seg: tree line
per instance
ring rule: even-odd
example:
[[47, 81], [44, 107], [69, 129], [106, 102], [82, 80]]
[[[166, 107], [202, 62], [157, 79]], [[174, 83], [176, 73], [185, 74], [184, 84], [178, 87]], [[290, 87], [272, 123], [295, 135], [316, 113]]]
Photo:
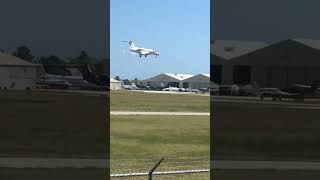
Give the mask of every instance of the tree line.
[[82, 50], [77, 57], [70, 57], [65, 59], [61, 59], [61, 58], [55, 55], [37, 57], [33, 55], [29, 47], [25, 46], [20, 46], [16, 48], [12, 54], [14, 56], [32, 63], [38, 63], [47, 66], [54, 65], [52, 66], [59, 65], [88, 65], [93, 71], [101, 73], [106, 73], [106, 59], [104, 59], [100, 60], [96, 58], [89, 55], [86, 51]]
[[122, 79], [118, 76], [115, 76], [114, 79], [120, 81], [121, 81], [126, 85], [131, 85], [133, 83], [139, 87], [142, 86], [142, 80], [137, 79], [139, 78], [135, 78], [132, 80], [126, 79]]

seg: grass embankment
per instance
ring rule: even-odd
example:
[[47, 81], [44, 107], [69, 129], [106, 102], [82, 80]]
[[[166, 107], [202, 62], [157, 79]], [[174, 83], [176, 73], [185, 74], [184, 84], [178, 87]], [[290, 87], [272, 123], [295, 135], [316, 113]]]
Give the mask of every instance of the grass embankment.
[[258, 160], [320, 160], [320, 110], [297, 109], [268, 105], [256, 104], [234, 103], [217, 103], [213, 103], [211, 114], [213, 127], [211, 130], [212, 136], [211, 147], [213, 159], [226, 159], [231, 160], [242, 159], [247, 160], [251, 159]]
[[204, 168], [208, 168], [209, 161], [210, 141], [210, 137], [209, 116], [111, 116], [111, 173], [147, 172], [161, 157], [165, 157], [165, 160], [156, 171], [177, 170]]
[[18, 91], [0, 91], [0, 113], [1, 117], [0, 136], [0, 154], [12, 156], [16, 155], [23, 156], [65, 156], [70, 157], [71, 155], [82, 156], [89, 156], [102, 157], [106, 156], [107, 128], [106, 130], [107, 97], [97, 96], [88, 96], [80, 94], [75, 94], [59, 92]]
[[[154, 176], [154, 178], [152, 179], [161, 180], [209, 180], [210, 178], [210, 173], [201, 173], [197, 174], [186, 174], [172, 175]], [[132, 180], [143, 180], [147, 179], [147, 176], [144, 177], [142, 176], [138, 177], [124, 178], [114, 178], [111, 180], [123, 180], [127, 179]]]
[[75, 169], [69, 168], [63, 169], [28, 169], [30, 168], [24, 169], [23, 169], [1, 168], [0, 169], [0, 179], [3, 180], [45, 180], [90, 180], [106, 180], [110, 179], [106, 177], [109, 175], [107, 174], [106, 170], [102, 169]]
[[271, 180], [269, 179], [278, 180], [299, 180], [304, 179], [311, 180], [315, 180], [319, 179], [320, 175], [320, 171], [290, 171], [285, 170], [281, 171], [273, 170], [214, 170], [212, 173], [213, 180], [266, 180]]

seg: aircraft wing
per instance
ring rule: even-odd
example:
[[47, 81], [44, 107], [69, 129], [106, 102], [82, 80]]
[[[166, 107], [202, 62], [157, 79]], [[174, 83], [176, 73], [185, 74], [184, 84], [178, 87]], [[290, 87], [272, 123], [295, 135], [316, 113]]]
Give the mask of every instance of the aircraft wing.
[[145, 49], [143, 48], [138, 48], [135, 50], [139, 51], [143, 51]]
[[148, 51], [141, 51], [140, 53], [143, 55], [147, 55], [151, 53]]

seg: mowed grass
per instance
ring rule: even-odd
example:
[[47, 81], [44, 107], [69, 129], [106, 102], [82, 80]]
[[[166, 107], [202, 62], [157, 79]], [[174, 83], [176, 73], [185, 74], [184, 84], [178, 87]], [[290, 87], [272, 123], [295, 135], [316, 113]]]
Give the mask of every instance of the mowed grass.
[[3, 180], [107, 180], [109, 179], [107, 171], [103, 169], [76, 169], [68, 168], [62, 169], [64, 168], [52, 169], [28, 169], [30, 168], [24, 169], [2, 168], [0, 168], [0, 179]]
[[242, 159], [247, 160], [251, 159], [256, 160], [320, 160], [320, 110], [296, 109], [270, 105], [235, 103], [226, 103], [212, 102], [211, 118], [212, 127], [211, 131], [212, 135], [211, 147], [213, 159], [227, 159], [231, 160]]
[[[153, 176], [153, 179], [158, 180], [209, 180], [210, 178], [210, 173], [199, 173], [197, 174], [187, 174], [169, 175]], [[146, 180], [147, 178], [147, 176], [141, 176], [139, 177], [135, 177], [117, 178], [112, 178], [112, 180], [126, 180], [124, 179], [131, 180]]]
[[210, 96], [205, 96], [190, 94], [165, 94], [145, 93], [141, 92], [119, 91], [112, 91], [110, 99], [111, 105], [111, 111], [159, 111], [172, 112], [179, 111], [202, 112], [210, 112]]
[[0, 136], [0, 154], [3, 156], [13, 156], [17, 155], [22, 156], [54, 156], [58, 157], [65, 156], [86, 156], [103, 157], [107, 156], [106, 144], [108, 132], [107, 129], [107, 97], [99, 96], [88, 96], [80, 94], [76, 94], [57, 92], [22, 91], [0, 91], [0, 113], [1, 117]]
[[215, 180], [271, 180], [269, 179], [276, 180], [299, 180], [303, 179], [312, 180], [318, 180], [320, 176], [320, 171], [295, 171], [285, 170], [281, 171], [273, 170], [215, 170], [213, 171], [212, 172], [212, 179]]
[[209, 116], [111, 116], [111, 133], [110, 137], [111, 145], [111, 173], [118, 173], [141, 172], [146, 172], [160, 159], [164, 156], [165, 160], [156, 171], [177, 170], [207, 168], [209, 163], [210, 139], [210, 131]]
[[[147, 179], [146, 176], [135, 177], [115, 178], [110, 178], [106, 170], [102, 169], [85, 168], [83, 169], [62, 168], [52, 169], [34, 169], [28, 168], [24, 169], [4, 168], [0, 168], [0, 179], [3, 180], [61, 180], [110, 180], [108, 179], [117, 180], [123, 180], [127, 179], [132, 180], [136, 180]], [[200, 174], [177, 175], [155, 176], [154, 175], [154, 179], [159, 180], [193, 180], [210, 179], [210, 173], [202, 173]]]

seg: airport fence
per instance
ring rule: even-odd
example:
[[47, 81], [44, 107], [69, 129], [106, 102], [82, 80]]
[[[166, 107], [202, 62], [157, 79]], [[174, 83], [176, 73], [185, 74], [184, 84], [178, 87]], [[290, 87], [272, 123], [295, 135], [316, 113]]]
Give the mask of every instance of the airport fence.
[[192, 179], [197, 179], [201, 176], [209, 178], [209, 173], [210, 171], [209, 166], [209, 162], [208, 157], [187, 157], [183, 158], [161, 158], [160, 160], [152, 159], [138, 159], [134, 160], [130, 159], [124, 160], [111, 160], [111, 172], [112, 170], [111, 179], [125, 179], [137, 177], [145, 177], [150, 180], [155, 176], [184, 176], [190, 174], [194, 175], [198, 174], [195, 178], [190, 178]]

